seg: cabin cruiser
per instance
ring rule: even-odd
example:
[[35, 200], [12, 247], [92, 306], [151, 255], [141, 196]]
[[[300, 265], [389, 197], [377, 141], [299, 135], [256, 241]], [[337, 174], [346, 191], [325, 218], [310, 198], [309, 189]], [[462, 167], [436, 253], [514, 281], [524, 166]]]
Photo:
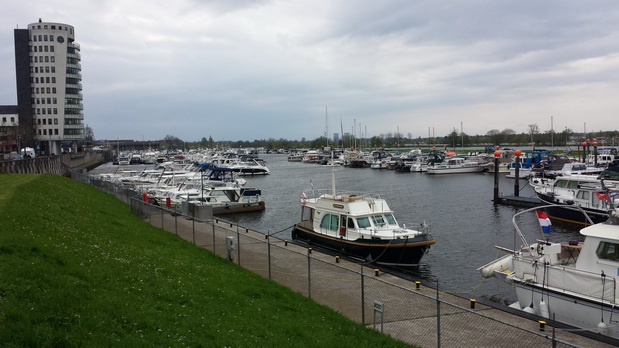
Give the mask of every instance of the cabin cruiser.
[[451, 158], [446, 158], [443, 162], [436, 164], [427, 168], [427, 174], [449, 174], [472, 173], [477, 173], [488, 170], [488, 164], [482, 161], [472, 160], [461, 157], [449, 157]]
[[545, 210], [550, 218], [572, 223], [589, 224], [581, 213], [572, 209], [565, 209], [566, 206], [576, 206], [584, 209], [594, 224], [608, 220], [608, 204], [619, 205], [619, 199], [616, 195], [619, 181], [619, 167], [609, 167], [598, 176], [577, 174], [567, 174], [555, 177], [533, 177], [529, 179], [529, 183], [533, 188], [537, 196], [543, 203], [551, 205]]
[[[546, 318], [619, 339], [619, 275], [617, 271], [619, 267], [619, 210], [611, 206], [608, 211], [609, 218], [604, 222], [585, 227], [579, 232], [585, 241], [560, 241], [552, 242], [545, 238], [529, 244], [516, 223], [517, 218], [525, 216], [538, 208], [533, 208], [518, 213], [512, 217], [516, 235], [513, 240], [523, 244], [513, 250], [496, 247], [509, 253], [479, 268], [483, 277], [496, 277], [504, 280], [515, 287], [518, 301], [510, 306]], [[540, 220], [546, 217], [536, 214]]]
[[320, 194], [314, 189], [309, 197], [303, 192], [301, 196], [301, 221], [293, 226], [291, 235], [293, 239], [299, 241], [333, 250], [360, 260], [386, 265], [409, 267], [418, 265], [422, 257], [435, 242], [431, 235], [425, 222], [419, 225], [419, 229], [410, 228], [399, 224], [387, 203], [384, 199], [378, 196], [337, 193], [335, 189], [335, 173], [333, 173], [331, 193]]

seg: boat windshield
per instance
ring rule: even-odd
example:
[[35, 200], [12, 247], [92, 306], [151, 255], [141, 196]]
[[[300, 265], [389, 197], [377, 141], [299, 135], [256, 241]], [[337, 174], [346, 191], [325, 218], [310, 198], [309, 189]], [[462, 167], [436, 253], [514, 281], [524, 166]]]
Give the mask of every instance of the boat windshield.
[[369, 217], [362, 217], [360, 218], [356, 218], [358, 227], [361, 228], [367, 228], [371, 227], [371, 223], [370, 222]]
[[388, 223], [388, 224], [393, 225], [397, 225], [397, 223], [394, 216], [391, 214], [386, 214], [385, 217]]
[[377, 226], [381, 227], [385, 225], [385, 221], [383, 215], [373, 215], [372, 218], [373, 221], [375, 226]]

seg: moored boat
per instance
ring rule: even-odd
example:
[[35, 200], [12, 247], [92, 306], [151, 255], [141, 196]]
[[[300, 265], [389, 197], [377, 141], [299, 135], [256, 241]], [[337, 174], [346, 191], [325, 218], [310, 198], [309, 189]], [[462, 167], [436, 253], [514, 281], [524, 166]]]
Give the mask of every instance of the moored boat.
[[[483, 277], [495, 277], [503, 279], [515, 287], [518, 301], [511, 306], [539, 316], [575, 326], [581, 329], [595, 332], [615, 338], [619, 338], [619, 289], [617, 285], [619, 278], [619, 210], [613, 207], [609, 207], [609, 217], [607, 221], [583, 228], [580, 232], [585, 241], [560, 241], [552, 242], [546, 237], [534, 243], [529, 244], [515, 221], [519, 217], [541, 207], [526, 210], [514, 215], [513, 221], [516, 235], [514, 239], [523, 242], [519, 249], [513, 250], [497, 247], [509, 253], [479, 268]], [[543, 220], [546, 216], [538, 215], [539, 220]]]
[[582, 213], [564, 207], [576, 206], [583, 209], [594, 223], [599, 223], [607, 220], [609, 204], [617, 205], [619, 201], [616, 196], [619, 180], [619, 167], [610, 167], [598, 176], [577, 174], [556, 176], [556, 178], [533, 177], [528, 180], [539, 199], [544, 203], [549, 205], [545, 210], [550, 218], [573, 223], [588, 224]]
[[488, 169], [488, 164], [480, 161], [474, 161], [466, 159], [462, 157], [453, 157], [447, 158], [442, 163], [436, 164], [432, 166], [428, 166], [427, 170], [427, 174], [450, 174], [473, 173], [478, 173], [484, 171]]
[[421, 259], [435, 241], [429, 232], [429, 227], [424, 223], [420, 224], [420, 230], [408, 228], [404, 225], [400, 226], [386, 201], [378, 196], [336, 193], [334, 183], [330, 194], [316, 194], [312, 197], [308, 197], [303, 193], [301, 199], [302, 212], [301, 221], [294, 226], [291, 234], [293, 239], [304, 241], [309, 244], [324, 247], [364, 261], [373, 262], [380, 264], [407, 267], [418, 265]]

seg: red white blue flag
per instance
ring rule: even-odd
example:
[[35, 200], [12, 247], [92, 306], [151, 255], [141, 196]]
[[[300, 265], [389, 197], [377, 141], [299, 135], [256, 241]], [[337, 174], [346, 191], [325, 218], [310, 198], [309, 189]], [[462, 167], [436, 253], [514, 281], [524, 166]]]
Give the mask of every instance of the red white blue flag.
[[538, 210], [536, 212], [541, 229], [544, 234], [548, 234], [551, 233], [551, 228], [552, 228], [550, 219], [544, 211]]

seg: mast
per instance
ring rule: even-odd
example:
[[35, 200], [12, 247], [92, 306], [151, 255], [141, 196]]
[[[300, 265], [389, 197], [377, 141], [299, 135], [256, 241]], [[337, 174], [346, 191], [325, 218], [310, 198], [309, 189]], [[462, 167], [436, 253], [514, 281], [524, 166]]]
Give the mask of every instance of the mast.
[[328, 147], [329, 143], [328, 130], [328, 115], [327, 106], [325, 106], [325, 117], [326, 115], [325, 122], [325, 135], [327, 147]]
[[335, 176], [335, 166], [333, 154], [333, 150], [331, 153], [331, 157], [332, 175], [332, 194], [334, 198], [336, 195]]

